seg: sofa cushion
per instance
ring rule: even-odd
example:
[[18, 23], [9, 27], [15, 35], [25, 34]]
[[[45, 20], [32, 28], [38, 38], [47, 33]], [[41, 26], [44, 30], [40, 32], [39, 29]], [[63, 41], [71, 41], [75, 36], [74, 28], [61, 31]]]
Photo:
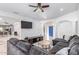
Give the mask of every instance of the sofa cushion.
[[57, 38], [53, 40], [53, 45], [54, 45], [59, 42], [67, 42], [67, 41], [61, 38]]
[[67, 42], [67, 41], [61, 38], [57, 38], [53, 40], [57, 41], [62, 42]]
[[79, 55], [79, 44], [74, 45], [71, 49], [70, 48], [69, 55]]
[[74, 38], [70, 40], [69, 45], [70, 48], [72, 45], [72, 44], [77, 43], [79, 43], [79, 37], [74, 37]]
[[70, 37], [69, 41], [69, 45], [70, 49], [69, 50], [69, 55], [77, 55], [78, 54], [79, 56], [79, 36], [78, 35], [74, 35]]
[[55, 54], [58, 55], [68, 55], [68, 53], [69, 47], [66, 47], [61, 49]]
[[68, 43], [66, 42], [59, 42], [54, 46], [53, 47], [50, 51], [50, 54], [54, 54], [61, 49], [65, 47], [68, 47]]
[[29, 52], [30, 48], [31, 48], [31, 44], [26, 42], [20, 41], [16, 44], [16, 47], [23, 51], [25, 53]]
[[11, 44], [16, 45], [19, 40], [16, 38], [10, 38], [10, 40], [8, 40]]
[[14, 45], [12, 44], [8, 41], [7, 44], [7, 55], [25, 55], [25, 53], [23, 52]]
[[36, 46], [32, 46], [29, 53], [31, 55], [48, 55], [48, 52], [46, 50]]

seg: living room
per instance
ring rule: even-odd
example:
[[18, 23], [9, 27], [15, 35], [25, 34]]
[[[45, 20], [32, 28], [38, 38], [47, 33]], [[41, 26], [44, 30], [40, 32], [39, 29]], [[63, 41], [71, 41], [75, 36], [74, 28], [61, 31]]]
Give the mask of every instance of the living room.
[[[79, 19], [78, 21], [79, 17], [79, 4], [77, 3], [25, 3], [27, 4], [23, 3], [3, 3], [1, 4], [0, 2], [0, 24], [2, 27], [1, 26], [0, 31], [3, 31], [3, 33], [1, 32], [3, 34], [0, 34], [1, 39], [0, 40], [1, 45], [0, 46], [3, 49], [0, 49], [0, 54], [7, 55], [57, 55], [55, 54], [60, 55], [66, 54], [66, 55], [70, 54], [70, 55], [74, 54], [78, 55], [75, 51], [73, 54], [72, 52], [76, 50], [72, 50], [70, 51], [71, 53], [68, 53], [69, 45], [68, 45], [69, 43], [68, 42], [71, 36], [75, 36], [74, 35], [78, 37], [79, 33], [78, 35], [79, 29], [78, 31], [79, 27]], [[60, 50], [54, 50], [55, 48], [53, 47], [58, 46], [58, 45], [54, 45], [59, 41], [65, 41], [64, 43], [62, 42], [63, 43], [58, 42], [63, 45], [64, 45], [61, 49], [60, 45], [58, 48], [56, 47], [56, 49], [58, 49]], [[9, 31], [7, 32], [11, 34], [5, 34], [4, 36], [4, 32], [3, 30], [6, 27]], [[64, 53], [59, 53], [62, 49], [66, 48], [66, 53], [62, 52]], [[31, 44], [24, 43], [27, 42]], [[20, 41], [19, 42], [19, 43], [16, 42]], [[26, 51], [29, 50], [31, 51]], [[28, 48], [25, 48], [26, 47]]]

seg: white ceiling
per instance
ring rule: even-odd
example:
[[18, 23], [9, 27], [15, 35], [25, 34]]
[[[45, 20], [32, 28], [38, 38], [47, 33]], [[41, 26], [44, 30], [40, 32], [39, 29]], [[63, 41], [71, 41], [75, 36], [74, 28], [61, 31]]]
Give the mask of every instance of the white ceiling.
[[[77, 4], [75, 3], [43, 3], [42, 5], [48, 4], [50, 7], [44, 9], [45, 12], [39, 12], [41, 11], [34, 12], [32, 11], [36, 8], [34, 8], [27, 6], [31, 4], [32, 5], [37, 5], [34, 3], [25, 3], [27, 4], [23, 3], [0, 3], [0, 10], [13, 13], [19, 14], [19, 15], [28, 17], [33, 19], [38, 20], [51, 19], [59, 17], [63, 15], [77, 10]], [[64, 11], [60, 11], [60, 9], [62, 10]]]

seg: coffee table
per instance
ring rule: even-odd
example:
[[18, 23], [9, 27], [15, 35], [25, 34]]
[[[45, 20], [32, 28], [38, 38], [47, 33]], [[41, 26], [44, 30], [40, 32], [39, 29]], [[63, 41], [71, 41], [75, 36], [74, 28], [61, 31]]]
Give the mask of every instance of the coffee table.
[[52, 41], [48, 40], [43, 40], [39, 42], [32, 44], [34, 45], [47, 50], [48, 52], [53, 46]]

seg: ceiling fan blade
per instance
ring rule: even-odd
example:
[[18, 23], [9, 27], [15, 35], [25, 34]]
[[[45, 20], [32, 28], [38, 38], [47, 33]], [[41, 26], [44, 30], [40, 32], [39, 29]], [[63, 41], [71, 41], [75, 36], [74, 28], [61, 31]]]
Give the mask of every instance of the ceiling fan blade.
[[37, 7], [34, 11], [35, 13], [37, 11]]
[[41, 6], [40, 9], [43, 13], [44, 11]]
[[38, 6], [28, 5], [31, 7], [36, 7]]
[[48, 5], [43, 5], [42, 8], [46, 8], [50, 6]]
[[43, 8], [41, 11], [44, 12]]

